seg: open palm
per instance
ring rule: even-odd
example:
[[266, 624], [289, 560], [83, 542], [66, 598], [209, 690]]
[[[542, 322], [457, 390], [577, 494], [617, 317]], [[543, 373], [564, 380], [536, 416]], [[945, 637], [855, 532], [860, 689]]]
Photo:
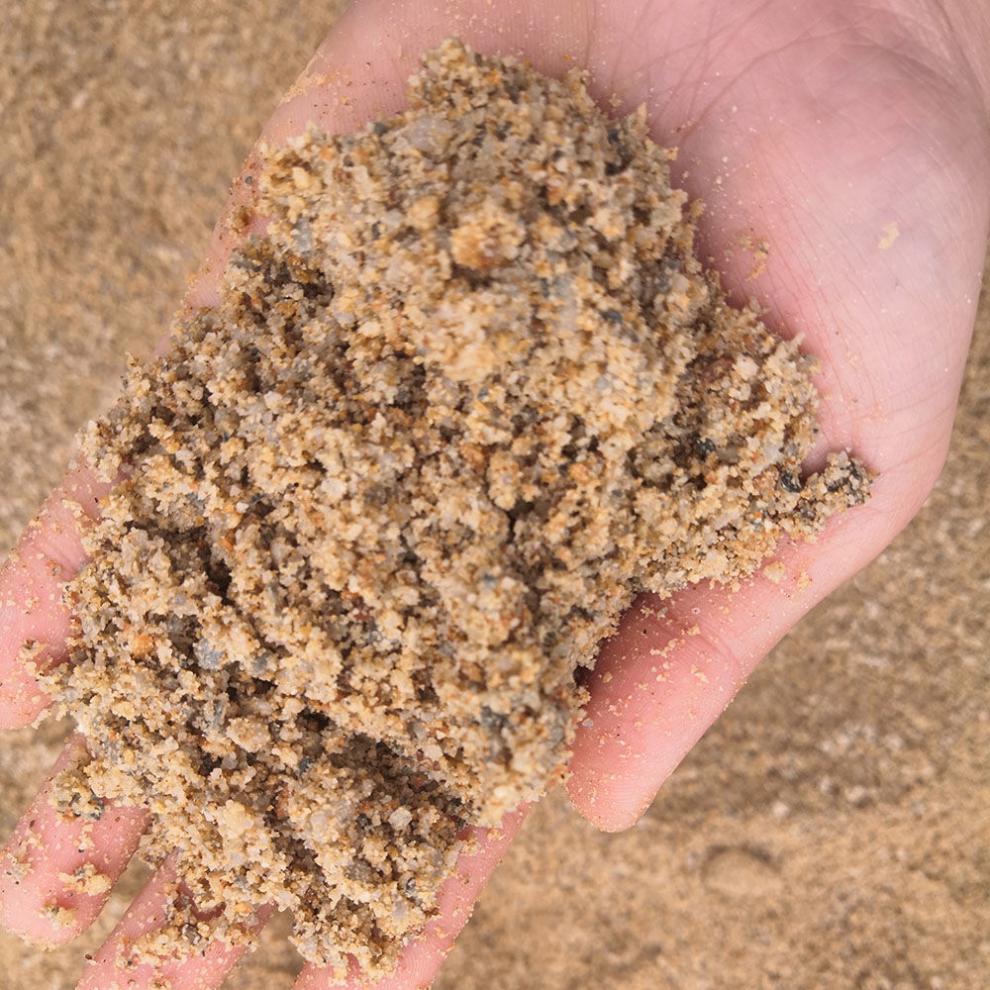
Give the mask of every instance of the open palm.
[[[988, 120], [990, 18], [977, 2], [814, 0], [531, 0], [418, 3], [411, 0], [363, 0], [345, 15], [267, 126], [265, 138], [277, 142], [313, 123], [339, 132], [401, 107], [404, 81], [422, 50], [455, 33], [482, 52], [523, 53], [541, 70], [557, 75], [576, 64], [588, 68], [595, 96], [621, 114], [645, 101], [657, 141], [681, 149], [673, 177], [708, 206], [700, 227], [701, 249], [737, 301], [754, 296], [780, 334], [803, 334], [806, 349], [820, 358], [822, 449], [850, 447], [878, 474], [872, 502], [834, 522], [816, 544], [782, 547], [779, 567], [737, 591], [692, 587], [661, 610], [634, 606], [595, 668], [588, 721], [579, 731], [568, 788], [576, 808], [606, 830], [634, 823], [673, 768], [720, 713], [754, 666], [806, 611], [879, 552], [919, 508], [942, 465], [968, 345], [990, 217], [990, 131]], [[29, 640], [47, 644], [46, 656], [57, 658], [69, 625], [59, 587], [83, 561], [77, 532], [103, 492], [84, 468], [76, 468], [25, 535], [0, 578], [0, 726], [26, 725], [46, 704], [20, 649]], [[64, 942], [87, 926], [101, 909], [107, 892], [69, 890], [62, 878], [88, 862], [115, 879], [131, 857], [147, 819], [139, 809], [110, 809], [92, 827], [92, 845], [80, 841], [81, 825], [60, 819], [43, 791], [17, 829], [0, 866], [0, 920], [31, 939]], [[138, 967], [121, 980], [113, 961], [128, 939], [161, 923], [174, 877], [165, 863], [83, 976], [83, 988], [150, 988], [162, 977], [176, 990], [219, 986], [237, 954], [218, 942], [199, 957], [160, 968]], [[402, 990], [429, 982], [519, 822], [519, 813], [462, 863], [427, 934], [407, 950], [398, 972], [377, 986]], [[210, 255], [186, 301], [190, 307], [211, 302], [231, 234], [219, 227]], [[330, 977], [309, 966], [298, 987], [329, 990]], [[61, 928], [41, 909], [52, 903], [75, 911]], [[81, 744], [75, 740], [61, 759], [67, 763]], [[250, 192], [239, 182], [234, 201]]]

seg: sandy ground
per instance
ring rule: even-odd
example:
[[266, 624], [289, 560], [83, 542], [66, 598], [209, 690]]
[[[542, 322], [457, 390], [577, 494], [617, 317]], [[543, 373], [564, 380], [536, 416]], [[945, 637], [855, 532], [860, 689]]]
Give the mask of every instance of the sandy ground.
[[[537, 810], [491, 887], [438, 983], [439, 990], [562, 990], [566, 988], [715, 990], [774, 987], [790, 990], [979, 990], [990, 971], [990, 685], [985, 643], [990, 601], [990, 536], [985, 499], [990, 473], [990, 303], [985, 296], [949, 464], [926, 509], [890, 550], [788, 638], [678, 772], [640, 827], [620, 836], [600, 836], [554, 797]], [[1, 0], [0, 5], [0, 267], [0, 548], [7, 547], [61, 470], [75, 426], [108, 402], [128, 349], [145, 354], [170, 314], [219, 209], [227, 184], [266, 115], [333, 19], [334, 3], [314, 0], [215, 0], [209, 4], [138, 0], [103, 3]], [[0, 981], [7, 990], [69, 990], [83, 957], [109, 929], [144, 876], [135, 868], [90, 936], [69, 949], [42, 955], [0, 934]], [[57, 752], [60, 728], [8, 735], [0, 752], [0, 830], [7, 830]], [[274, 928], [261, 948], [228, 984], [246, 990], [289, 990], [296, 962]]]

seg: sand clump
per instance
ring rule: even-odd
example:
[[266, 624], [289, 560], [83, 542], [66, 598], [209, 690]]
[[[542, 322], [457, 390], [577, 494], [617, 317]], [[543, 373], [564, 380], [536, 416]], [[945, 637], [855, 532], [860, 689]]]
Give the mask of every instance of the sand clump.
[[[564, 763], [583, 695], [574, 678], [638, 590], [666, 595], [695, 580], [731, 581], [754, 571], [782, 537], [812, 535], [830, 513], [866, 498], [865, 473], [844, 454], [833, 455], [819, 474], [802, 478], [801, 465], [814, 437], [815, 393], [798, 347], [773, 338], [753, 311], [731, 309], [693, 254], [693, 210], [668, 183], [668, 154], [648, 140], [642, 113], [613, 123], [596, 108], [577, 73], [557, 83], [510, 59], [481, 58], [450, 41], [428, 56], [409, 86], [410, 110], [342, 138], [312, 133], [263, 160], [256, 206], [271, 222], [230, 258], [218, 307], [178, 321], [165, 355], [147, 368], [133, 367], [122, 399], [86, 435], [85, 452], [103, 475], [123, 477], [87, 540], [91, 560], [70, 588], [79, 628], [55, 688], [89, 742], [91, 760], [77, 769], [78, 787], [97, 801], [147, 805], [154, 817], [148, 854], [157, 859], [178, 848], [182, 876], [217, 936], [248, 939], [254, 909], [269, 902], [294, 912], [294, 941], [307, 959], [340, 967], [351, 953], [369, 973], [390, 968], [402, 943], [424, 925], [470, 825], [494, 825], [506, 810], [541, 793]], [[190, 927], [183, 901], [170, 919], [178, 936]]]

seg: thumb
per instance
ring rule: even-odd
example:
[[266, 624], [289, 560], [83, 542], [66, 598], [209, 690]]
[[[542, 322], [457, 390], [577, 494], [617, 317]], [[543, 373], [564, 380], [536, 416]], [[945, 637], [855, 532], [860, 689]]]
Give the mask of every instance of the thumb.
[[[605, 643], [589, 684], [591, 699], [576, 738], [567, 788], [574, 808], [605, 831], [619, 831], [634, 825], [647, 809], [665, 780], [717, 719], [768, 651], [817, 603], [880, 552], [894, 534], [890, 528], [867, 518], [875, 511], [869, 503], [835, 519], [816, 543], [786, 545], [772, 562], [738, 589], [696, 585], [665, 601], [644, 595], [626, 613], [615, 636]], [[880, 503], [882, 492], [874, 491], [874, 501]]]

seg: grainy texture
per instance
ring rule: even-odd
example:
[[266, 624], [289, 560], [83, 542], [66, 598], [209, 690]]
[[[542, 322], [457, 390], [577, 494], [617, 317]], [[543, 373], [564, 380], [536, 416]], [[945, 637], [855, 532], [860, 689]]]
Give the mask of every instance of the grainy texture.
[[[984, 301], [947, 471], [923, 514], [873, 567], [814, 613], [782, 646], [673, 778], [642, 826], [622, 836], [598, 836], [553, 798], [540, 807], [501, 868], [438, 982], [439, 990], [601, 987], [607, 990], [645, 990], [667, 984], [691, 988], [782, 987], [807, 990], [906, 985], [983, 990], [988, 965], [987, 842], [980, 830], [990, 798], [990, 692], [984, 660], [985, 622], [990, 609], [990, 529], [984, 525], [990, 431], [990, 308]], [[205, 240], [227, 183], [270, 109], [329, 24], [327, 4], [251, 0], [197, 5], [124, 1], [115, 6], [78, 3], [6, 5], [0, 71], [6, 113], [0, 188], [6, 280], [2, 323], [0, 453], [8, 473], [0, 494], [0, 542], [9, 545], [59, 472], [74, 429], [116, 392], [124, 349], [151, 349]], [[136, 867], [93, 932], [76, 944], [46, 955], [0, 933], [0, 963], [8, 990], [72, 990], [83, 952], [92, 951], [144, 877]], [[59, 750], [60, 732], [55, 726], [4, 736], [0, 750], [0, 826], [8, 830]], [[242, 990], [289, 990], [297, 964], [277, 923], [230, 983]], [[166, 244], [178, 252], [165, 264], [146, 248]], [[63, 111], [80, 89], [88, 96], [71, 115]]]
[[[161, 859], [177, 849], [179, 871], [221, 938], [237, 941], [256, 908], [271, 902], [295, 915], [293, 942], [308, 960], [344, 972], [350, 956], [370, 975], [393, 968], [403, 942], [423, 927], [460, 850], [465, 825], [496, 826], [507, 811], [537, 797], [564, 766], [584, 693], [574, 680], [637, 592], [667, 596], [692, 581], [733, 582], [758, 566], [783, 536], [811, 537], [830, 514], [867, 498], [866, 475], [845, 453], [829, 456], [821, 473], [802, 479], [801, 468], [815, 437], [816, 394], [797, 344], [778, 341], [751, 310], [732, 309], [694, 255], [694, 211], [669, 183], [668, 155], [647, 136], [644, 112], [613, 122], [591, 100], [580, 72], [552, 80], [511, 58], [482, 58], [452, 39], [427, 55], [409, 84], [408, 111], [335, 139], [312, 132], [261, 158], [255, 207], [268, 225], [232, 254], [217, 306], [177, 322], [163, 358], [131, 369], [122, 397], [84, 435], [86, 458], [107, 481], [124, 474], [84, 542], [90, 561], [67, 589], [78, 618], [68, 664], [55, 669], [52, 687], [87, 739], [93, 759], [72, 770], [60, 808], [100, 799], [152, 810], [148, 854]], [[170, 919], [177, 954], [198, 943], [204, 924], [176, 906]]]

